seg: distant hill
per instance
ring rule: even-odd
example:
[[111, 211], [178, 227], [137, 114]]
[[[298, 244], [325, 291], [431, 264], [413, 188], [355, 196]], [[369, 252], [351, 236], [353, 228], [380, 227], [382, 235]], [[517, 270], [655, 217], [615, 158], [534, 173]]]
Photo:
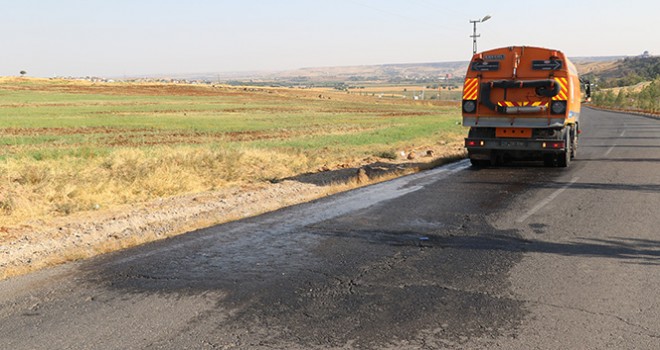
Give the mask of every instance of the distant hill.
[[341, 81], [345, 82], [370, 81], [423, 80], [437, 80], [440, 78], [451, 78], [464, 75], [468, 62], [458, 62], [414, 63], [404, 64], [365, 65], [361, 66], [322, 67], [310, 68], [305, 68], [289, 71], [276, 73], [263, 78], [278, 80], [288, 80], [292, 79], [313, 81]]
[[593, 57], [570, 57], [570, 60], [577, 66], [578, 72], [582, 75], [586, 75], [591, 73], [596, 74], [602, 71], [606, 70], [611, 69], [615, 66], [617, 61], [624, 59], [627, 56], [597, 56]]
[[660, 56], [638, 56], [636, 57], [625, 57], [599, 69], [588, 73], [587, 77], [598, 84], [602, 87], [618, 87], [635, 85], [641, 82], [648, 81], [660, 78]]
[[[202, 73], [194, 74], [159, 75], [160, 78], [166, 77], [171, 78], [193, 80], [202, 80], [211, 82], [286, 85], [318, 85], [370, 83], [426, 83], [437, 82], [445, 79], [456, 80], [462, 80], [468, 66], [469, 61], [454, 61], [452, 62], [442, 62], [395, 64], [349, 66], [321, 67], [309, 67], [286, 71], [268, 72], [261, 71], [249, 72]], [[593, 78], [602, 75], [616, 77], [619, 70], [631, 65], [635, 66], [636, 59], [623, 56], [609, 56], [605, 57], [572, 57], [571, 59], [576, 65], [580, 74], [589, 75]], [[627, 64], [622, 67], [621, 62], [625, 62]]]
[[622, 56], [586, 56], [570, 57], [570, 60], [577, 65], [580, 64], [586, 63], [603, 62], [608, 62], [617, 61], [625, 58], [629, 56], [625, 56], [621, 55]]

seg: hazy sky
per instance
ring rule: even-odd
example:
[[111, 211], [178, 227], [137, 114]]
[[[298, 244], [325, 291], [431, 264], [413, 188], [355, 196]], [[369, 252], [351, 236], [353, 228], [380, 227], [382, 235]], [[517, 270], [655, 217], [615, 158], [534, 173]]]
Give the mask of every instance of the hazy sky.
[[490, 13], [492, 19], [478, 25], [479, 49], [516, 45], [544, 46], [562, 50], [570, 56], [636, 55], [646, 50], [660, 55], [660, 2], [656, 0], [625, 1], [603, 0], [590, 1], [542, 0], [511, 1], [503, 0], [478, 1], [402, 0], [248, 0], [4, 0], [0, 0], [0, 75], [16, 75], [23, 69], [31, 76], [130, 76], [164, 73], [182, 73], [293, 69], [303, 67], [470, 60], [472, 49], [470, 19], [478, 19]]

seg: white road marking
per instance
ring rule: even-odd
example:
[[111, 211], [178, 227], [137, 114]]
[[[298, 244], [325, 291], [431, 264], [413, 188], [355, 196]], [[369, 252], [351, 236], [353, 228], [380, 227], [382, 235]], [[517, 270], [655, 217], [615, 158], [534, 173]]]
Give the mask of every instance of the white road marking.
[[[615, 147], [617, 147], [617, 145], [613, 145], [608, 149], [604, 155], [606, 157], [610, 154]], [[624, 129], [618, 137], [623, 137], [625, 134], [626, 130]], [[625, 125], [624, 126], [625, 128]]]
[[521, 223], [544, 207], [557, 197], [560, 194], [573, 184], [579, 180], [579, 177], [574, 177], [571, 181], [562, 187], [551, 194], [516, 220], [516, 223]]

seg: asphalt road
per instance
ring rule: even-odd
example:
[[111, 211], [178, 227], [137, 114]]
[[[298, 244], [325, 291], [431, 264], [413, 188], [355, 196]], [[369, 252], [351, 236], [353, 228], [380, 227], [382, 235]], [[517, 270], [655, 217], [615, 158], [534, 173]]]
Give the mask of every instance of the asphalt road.
[[545, 168], [540, 164], [518, 164], [479, 170], [470, 169], [466, 161], [242, 221], [206, 229], [161, 242], [0, 282], [0, 349], [314, 349], [318, 348], [373, 349], [501, 348], [508, 349], [660, 349], [660, 121], [645, 117], [588, 110], [583, 111], [579, 156], [568, 169]]

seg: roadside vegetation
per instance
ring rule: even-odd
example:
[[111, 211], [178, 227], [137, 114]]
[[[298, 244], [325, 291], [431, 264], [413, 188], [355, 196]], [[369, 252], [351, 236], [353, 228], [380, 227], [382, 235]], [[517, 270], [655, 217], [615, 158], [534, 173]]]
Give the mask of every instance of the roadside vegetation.
[[585, 74], [584, 77], [588, 79], [593, 83], [604, 89], [611, 88], [632, 86], [644, 82], [652, 81], [660, 77], [660, 56], [644, 56], [628, 57], [605, 69], [591, 73]]
[[141, 84], [97, 84], [59, 80], [13, 79], [0, 79], [0, 230], [79, 212], [103, 210], [121, 205], [141, 203], [159, 198], [276, 181], [303, 173], [339, 168], [357, 162], [367, 163], [395, 157], [403, 150], [411, 150], [430, 146], [458, 144], [463, 134], [457, 104], [437, 101], [386, 101], [377, 98], [322, 90], [283, 89], [242, 87]]
[[601, 90], [594, 95], [593, 100], [594, 105], [602, 107], [640, 111], [654, 113], [660, 113], [660, 78], [648, 83], [642, 83], [630, 87], [611, 89], [607, 89]]
[[600, 107], [656, 113], [660, 112], [660, 57], [645, 55], [625, 58], [605, 70], [585, 74], [585, 78], [589, 79], [597, 87], [593, 97], [593, 105]]

